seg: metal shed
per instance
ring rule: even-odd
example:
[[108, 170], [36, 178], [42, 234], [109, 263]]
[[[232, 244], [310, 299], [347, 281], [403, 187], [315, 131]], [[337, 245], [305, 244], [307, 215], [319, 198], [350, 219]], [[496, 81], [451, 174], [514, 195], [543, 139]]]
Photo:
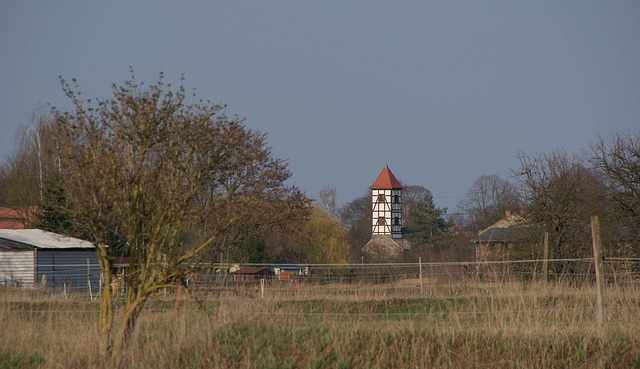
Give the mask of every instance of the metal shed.
[[70, 291], [87, 289], [90, 285], [94, 290], [99, 288], [101, 272], [94, 245], [87, 241], [37, 229], [0, 229], [0, 284], [7, 285], [31, 287], [41, 285], [53, 290], [63, 290]]

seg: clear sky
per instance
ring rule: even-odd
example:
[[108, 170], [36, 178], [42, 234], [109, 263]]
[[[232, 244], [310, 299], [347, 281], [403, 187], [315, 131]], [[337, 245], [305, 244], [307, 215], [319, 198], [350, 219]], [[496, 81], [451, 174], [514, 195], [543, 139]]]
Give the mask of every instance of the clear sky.
[[33, 111], [51, 104], [63, 108], [69, 105], [60, 88], [59, 76], [78, 79], [84, 97], [109, 97], [111, 85], [129, 79], [129, 65], [135, 69], [136, 79], [152, 84], [161, 71], [174, 83], [184, 72], [187, 88], [196, 88], [199, 98], [227, 104], [227, 114], [245, 117], [248, 126], [267, 133], [275, 156], [289, 160], [294, 184], [316, 199], [324, 186], [336, 187], [339, 205], [365, 194], [388, 160], [390, 168], [402, 183], [430, 188], [438, 205], [453, 209], [477, 176], [494, 173], [508, 179], [509, 169], [518, 167], [517, 150], [532, 154], [560, 148], [577, 153], [600, 133], [640, 128], [640, 1], [299, 1], [82, 1], [1, 1], [0, 6], [0, 156], [3, 160], [14, 151], [17, 126], [30, 124]]

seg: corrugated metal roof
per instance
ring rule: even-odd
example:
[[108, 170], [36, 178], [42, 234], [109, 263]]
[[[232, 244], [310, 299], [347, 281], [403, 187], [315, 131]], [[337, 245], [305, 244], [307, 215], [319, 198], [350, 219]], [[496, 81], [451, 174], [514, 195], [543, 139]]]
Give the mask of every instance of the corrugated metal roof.
[[372, 189], [402, 189], [403, 187], [393, 174], [389, 168], [385, 167], [380, 174], [374, 183], [369, 187]]
[[48, 232], [38, 229], [0, 229], [0, 238], [19, 243], [45, 249], [59, 249], [82, 248], [96, 248], [91, 242], [50, 232]]

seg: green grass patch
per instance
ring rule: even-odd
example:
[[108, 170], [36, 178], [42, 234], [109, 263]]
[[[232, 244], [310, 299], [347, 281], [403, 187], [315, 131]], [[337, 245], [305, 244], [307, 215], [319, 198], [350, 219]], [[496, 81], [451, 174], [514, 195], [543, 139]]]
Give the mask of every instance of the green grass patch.
[[21, 354], [14, 356], [7, 354], [0, 354], [0, 369], [25, 369], [36, 368], [41, 366], [45, 363], [45, 359], [42, 354], [38, 352], [27, 354]]

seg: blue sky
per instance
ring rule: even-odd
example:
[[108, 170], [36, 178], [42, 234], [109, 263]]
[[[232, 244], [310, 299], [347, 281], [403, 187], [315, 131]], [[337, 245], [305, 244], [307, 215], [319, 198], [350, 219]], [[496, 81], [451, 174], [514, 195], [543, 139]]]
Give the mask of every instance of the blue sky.
[[153, 83], [161, 71], [174, 83], [185, 73], [187, 88], [196, 88], [199, 98], [227, 104], [228, 113], [245, 117], [248, 126], [267, 133], [275, 155], [289, 160], [294, 183], [315, 199], [324, 186], [336, 187], [340, 204], [365, 194], [386, 162], [402, 183], [425, 186], [433, 192], [437, 205], [453, 209], [478, 175], [497, 174], [508, 179], [509, 169], [518, 167], [517, 152], [536, 153], [560, 148], [579, 153], [599, 133], [640, 128], [640, 1], [241, 1], [5, 1], [0, 4], [0, 157], [5, 158], [13, 152], [15, 133], [20, 125], [29, 125], [33, 111], [51, 104], [63, 108], [69, 105], [61, 91], [58, 76], [78, 79], [84, 97], [109, 97], [111, 84], [129, 79], [129, 66], [134, 68], [137, 80]]

